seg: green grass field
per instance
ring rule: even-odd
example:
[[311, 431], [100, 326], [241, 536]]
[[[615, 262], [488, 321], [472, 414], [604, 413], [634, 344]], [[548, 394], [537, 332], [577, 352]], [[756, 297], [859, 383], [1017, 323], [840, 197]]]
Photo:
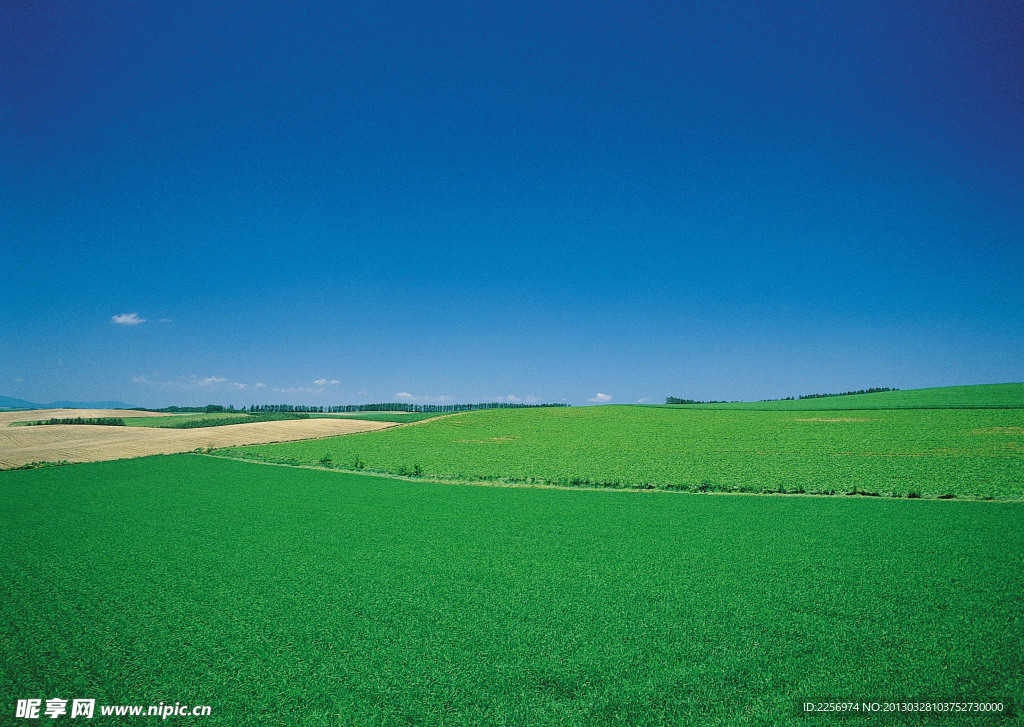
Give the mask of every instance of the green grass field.
[[[586, 491], [456, 486], [260, 465], [191, 454], [0, 473], [0, 707], [12, 726], [16, 698], [95, 698], [98, 704], [209, 703], [212, 716], [173, 724], [232, 725], [969, 725], [1020, 724], [1024, 688], [1024, 503], [786, 497], [700, 496], [661, 492]], [[1003, 713], [801, 715], [799, 704], [806, 702], [1003, 702]], [[150, 718], [97, 720], [98, 724], [149, 724]]]
[[1024, 408], [834, 410], [821, 412], [724, 410], [666, 407], [604, 406], [600, 407], [480, 411], [465, 413], [409, 427], [320, 440], [225, 449], [223, 454], [267, 462], [315, 465], [327, 457], [335, 468], [397, 474], [417, 474], [453, 481], [479, 481], [609, 487], [648, 487], [689, 491], [842, 493], [1011, 498], [1024, 498]]

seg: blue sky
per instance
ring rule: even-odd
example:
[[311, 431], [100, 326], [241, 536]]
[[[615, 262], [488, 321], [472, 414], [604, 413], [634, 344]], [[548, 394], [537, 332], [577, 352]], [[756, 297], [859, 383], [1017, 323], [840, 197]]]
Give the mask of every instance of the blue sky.
[[1024, 380], [1024, 11], [1017, 2], [456, 2], [332, 3], [299, 10], [284, 3], [52, 2], [9, 0], [0, 17], [0, 394], [33, 400], [118, 399], [139, 405], [501, 400], [628, 403], [665, 397], [753, 399], [880, 386], [905, 388]]

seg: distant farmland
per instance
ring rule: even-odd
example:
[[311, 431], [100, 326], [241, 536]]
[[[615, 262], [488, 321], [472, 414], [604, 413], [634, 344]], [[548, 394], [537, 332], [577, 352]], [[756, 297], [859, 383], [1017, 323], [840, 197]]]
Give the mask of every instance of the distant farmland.
[[411, 427], [337, 438], [221, 450], [224, 455], [283, 464], [326, 465], [340, 469], [438, 478], [451, 481], [574, 486], [669, 489], [696, 492], [855, 493], [903, 496], [1024, 497], [1024, 385], [1010, 385], [896, 392], [806, 400], [813, 410], [784, 410], [806, 402], [775, 402], [765, 406], [615, 406], [524, 410], [493, 410], [460, 414]]
[[[159, 424], [167, 420], [188, 421], [190, 414], [179, 417], [152, 416], [147, 412], [136, 413], [118, 410], [43, 410], [0, 413], [0, 469], [27, 466], [40, 463], [87, 462], [185, 452], [241, 444], [290, 441], [384, 428], [394, 424], [386, 422], [352, 420], [347, 418], [328, 418], [281, 421], [259, 421], [243, 424], [183, 429], [160, 427], [131, 426], [136, 422], [149, 421]], [[8, 426], [19, 422], [58, 417], [65, 418], [76, 411], [90, 417], [123, 417], [127, 426], [82, 425]], [[216, 422], [224, 422], [223, 418], [212, 418]]]

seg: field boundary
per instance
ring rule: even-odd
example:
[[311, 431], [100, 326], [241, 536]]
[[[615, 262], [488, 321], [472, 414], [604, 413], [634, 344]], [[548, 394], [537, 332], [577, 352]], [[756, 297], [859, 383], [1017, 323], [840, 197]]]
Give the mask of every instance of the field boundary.
[[830, 498], [848, 499], [853, 498], [883, 500], [908, 500], [1015, 503], [1024, 502], [1024, 497], [1003, 496], [943, 495], [923, 493], [910, 496], [892, 493], [875, 493], [859, 491], [845, 492], [832, 490], [816, 492], [804, 491], [744, 491], [732, 489], [684, 489], [639, 485], [602, 486], [591, 483], [577, 485], [503, 478], [490, 480], [478, 478], [464, 480], [438, 477], [430, 475], [413, 476], [364, 469], [360, 470], [340, 467], [271, 461], [217, 453], [217, 451], [185, 453], [206, 457], [244, 462], [252, 464], [321, 471], [374, 477], [412, 482], [464, 486], [539, 489], [602, 492], [662, 493], [688, 495], [701, 495]]

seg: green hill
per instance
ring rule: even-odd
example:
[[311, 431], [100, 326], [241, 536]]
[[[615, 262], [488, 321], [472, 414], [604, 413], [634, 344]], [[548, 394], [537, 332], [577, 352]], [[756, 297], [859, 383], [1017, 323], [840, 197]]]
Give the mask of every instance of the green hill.
[[1024, 408], [1024, 383], [1006, 383], [966, 386], [942, 387], [892, 391], [867, 394], [838, 395], [794, 400], [755, 402], [738, 402], [703, 404], [681, 404], [661, 405], [669, 408], [735, 410], [787, 411], [866, 410], [901, 409], [987, 409]]

